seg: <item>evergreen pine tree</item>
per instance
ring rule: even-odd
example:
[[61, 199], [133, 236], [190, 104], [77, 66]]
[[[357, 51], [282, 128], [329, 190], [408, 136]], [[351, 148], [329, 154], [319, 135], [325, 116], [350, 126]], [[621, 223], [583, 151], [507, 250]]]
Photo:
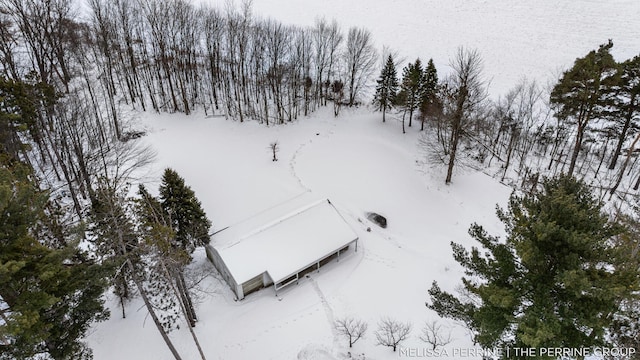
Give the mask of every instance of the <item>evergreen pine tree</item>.
[[437, 89], [438, 83], [438, 79], [437, 70], [433, 62], [433, 59], [430, 58], [424, 71], [424, 89], [425, 87], [424, 94], [426, 98], [428, 98], [435, 95]]
[[387, 109], [390, 109], [395, 103], [399, 85], [393, 57], [389, 55], [379, 78], [377, 81], [376, 91], [373, 103], [377, 106], [379, 111], [382, 111], [383, 117], [383, 122], [385, 122], [385, 117]]
[[[120, 297], [123, 317], [125, 316], [125, 301], [132, 296], [130, 284], [134, 285], [156, 327], [175, 359], [180, 360], [181, 357], [168, 335], [168, 331], [173, 328], [177, 317], [177, 307], [172, 293], [168, 291], [167, 281], [159, 281], [165, 273], [157, 267], [158, 258], [165, 257], [164, 252], [174, 248], [161, 241], [151, 241], [162, 236], [149, 224], [153, 222], [162, 223], [162, 209], [158, 201], [150, 195], [141, 184], [139, 191], [142, 199], [137, 202], [138, 207], [130, 206], [131, 200], [104, 182], [96, 188], [92, 205], [90, 232], [94, 235], [92, 240], [103, 264], [114, 270], [112, 274], [112, 282], [116, 294]], [[150, 204], [154, 211], [145, 211], [142, 217], [139, 210], [141, 203]], [[168, 227], [156, 226], [161, 229], [173, 239], [173, 234]], [[189, 257], [184, 250], [178, 250], [185, 254], [184, 259]], [[130, 213], [133, 208], [134, 212], [135, 217]], [[154, 214], [160, 214], [160, 219]], [[158, 242], [164, 245], [158, 247]]]
[[552, 90], [550, 100], [552, 105], [556, 107], [556, 117], [561, 121], [575, 126], [576, 134], [567, 175], [573, 175], [577, 159], [590, 126], [593, 121], [605, 118], [614, 97], [612, 91], [617, 84], [618, 78], [617, 64], [610, 53], [613, 43], [609, 42], [600, 46], [598, 50], [591, 51], [585, 57], [576, 59], [572, 68], [565, 72], [559, 81]]
[[403, 70], [401, 88], [404, 94], [404, 103], [405, 111], [409, 111], [409, 121], [408, 126], [411, 127], [413, 114], [419, 107], [423, 99], [425, 89], [424, 82], [425, 82], [424, 73], [420, 59], [416, 59], [414, 64], [409, 63]]
[[640, 55], [622, 63], [619, 68], [620, 76], [619, 86], [615, 90], [615, 97], [613, 97], [613, 110], [611, 114], [611, 126], [613, 133], [617, 135], [617, 142], [609, 167], [612, 171], [615, 168], [623, 146], [629, 135], [635, 134], [640, 126]]
[[[160, 316], [163, 328], [167, 331], [175, 329], [181, 312], [180, 307], [181, 297], [189, 296], [189, 294], [176, 295], [173, 291], [177, 283], [181, 281], [184, 269], [190, 260], [190, 253], [176, 237], [176, 232], [172, 227], [169, 218], [163, 209], [160, 201], [149, 193], [144, 186], [140, 184], [135, 208], [138, 221], [138, 227], [145, 246], [146, 266], [149, 270], [146, 275], [146, 283], [156, 307], [161, 311]], [[191, 326], [195, 326], [195, 315], [185, 317]]]
[[[168, 332], [177, 328], [180, 315], [180, 297], [175, 294], [173, 290], [179, 277], [178, 273], [182, 272], [190, 259], [190, 253], [182, 247], [180, 242], [176, 240], [176, 234], [164, 213], [160, 202], [148, 192], [144, 186], [140, 184], [138, 192], [139, 197], [136, 201], [135, 209], [138, 221], [138, 227], [144, 246], [146, 274], [145, 279], [146, 289], [151, 294], [150, 298], [156, 309], [160, 310], [159, 315], [163, 329]], [[191, 327], [195, 325], [195, 321], [186, 317]]]
[[[176, 307], [181, 309], [191, 327], [195, 326], [197, 319], [194, 305], [185, 276], [185, 268], [191, 259], [190, 255], [197, 247], [209, 243], [209, 230], [211, 225], [192, 189], [185, 184], [183, 179], [173, 169], [166, 169], [163, 176], [159, 191], [160, 195], [158, 199], [152, 196], [143, 186], [139, 187], [137, 212], [143, 237], [148, 245], [152, 261], [152, 267], [157, 269], [150, 280], [153, 287], [167, 299], [165, 326], [170, 328], [177, 319]], [[173, 293], [176, 297], [172, 297], [168, 292]], [[169, 310], [174, 311], [172, 316]]]
[[108, 313], [103, 306], [102, 294], [107, 286], [105, 269], [77, 247], [79, 239], [74, 230], [63, 225], [55, 217], [55, 213], [48, 208], [48, 193], [40, 190], [33, 182], [31, 173], [26, 166], [16, 161], [7, 161], [7, 153], [0, 153], [0, 319], [0, 342], [9, 346], [0, 345], [0, 358], [29, 358], [46, 354], [54, 359], [89, 358], [92, 352], [81, 342], [92, 322], [107, 319]]
[[[635, 357], [629, 357], [637, 360], [640, 347], [640, 296], [635, 296], [624, 300], [620, 307], [620, 312], [616, 314], [609, 329], [610, 337], [614, 347], [620, 348], [635, 349], [636, 351]], [[616, 239], [615, 246], [618, 251], [617, 256], [627, 261], [621, 262], [624, 266], [628, 267], [631, 274], [637, 273], [640, 260], [639, 256], [640, 248], [640, 208], [636, 206], [632, 214], [626, 214], [621, 216], [621, 221], [629, 230]]]
[[124, 195], [105, 183], [101, 183], [95, 190], [90, 215], [91, 224], [89, 228], [95, 248], [96, 254], [100, 256], [103, 264], [112, 267], [111, 282], [115, 293], [120, 300], [123, 318], [126, 318], [125, 304], [133, 298], [134, 290], [133, 271], [142, 271], [139, 243], [139, 237], [136, 231], [134, 223], [129, 214], [130, 210], [127, 206], [128, 202]]
[[176, 239], [182, 248], [191, 253], [197, 246], [201, 246], [209, 243], [209, 230], [212, 223], [208, 220], [200, 202], [191, 188], [185, 184], [184, 179], [174, 170], [167, 168], [163, 175], [159, 191], [161, 204], [163, 211], [171, 226], [176, 233]]
[[606, 330], [621, 311], [624, 302], [637, 296], [639, 288], [638, 259], [622, 256], [615, 240], [624, 232], [623, 227], [610, 221], [602, 211], [602, 205], [592, 196], [587, 185], [563, 174], [557, 178], [544, 180], [542, 190], [531, 195], [511, 196], [508, 211], [498, 210], [498, 216], [505, 225], [508, 237], [503, 241], [490, 235], [479, 225], [473, 224], [468, 232], [483, 246], [468, 251], [461, 245], [452, 243], [454, 259], [465, 268], [466, 277], [462, 279], [465, 295], [459, 298], [444, 291], [434, 282], [429, 292], [432, 303], [426, 305], [441, 316], [462, 320], [475, 334], [475, 341], [487, 348], [502, 346], [536, 348], [577, 348], [607, 345]]
[[424, 71], [421, 94], [422, 98], [420, 103], [421, 121], [421, 130], [424, 130], [424, 126], [426, 117], [437, 112], [438, 102], [439, 104], [437, 97], [438, 81], [437, 69], [436, 69], [432, 59], [430, 58]]
[[22, 141], [29, 137], [40, 146], [43, 139], [38, 128], [38, 113], [42, 107], [52, 106], [55, 100], [55, 92], [51, 86], [40, 82], [36, 82], [29, 79], [25, 81], [6, 79], [0, 75], [0, 151], [12, 158], [27, 161], [26, 151], [31, 147]]

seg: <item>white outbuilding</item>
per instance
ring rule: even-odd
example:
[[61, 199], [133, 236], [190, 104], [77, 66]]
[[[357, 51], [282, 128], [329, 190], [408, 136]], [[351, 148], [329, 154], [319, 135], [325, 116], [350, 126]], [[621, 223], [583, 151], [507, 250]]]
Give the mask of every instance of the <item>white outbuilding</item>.
[[328, 199], [310, 200], [310, 193], [305, 193], [256, 215], [246, 220], [218, 231], [212, 235], [211, 242], [206, 248], [207, 255], [239, 300], [252, 292], [273, 284], [276, 293], [285, 286], [295, 283], [304, 275], [319, 268], [332, 260], [339, 261], [340, 257], [351, 248], [357, 252], [358, 236], [336, 208]]

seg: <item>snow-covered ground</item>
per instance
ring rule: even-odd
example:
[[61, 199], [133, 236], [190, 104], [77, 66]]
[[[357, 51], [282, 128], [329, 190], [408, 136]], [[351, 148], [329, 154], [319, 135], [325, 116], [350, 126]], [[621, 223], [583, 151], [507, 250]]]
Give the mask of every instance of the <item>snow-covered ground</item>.
[[[490, 84], [490, 93], [496, 97], [512, 88], [523, 77], [537, 80], [543, 84], [556, 79], [561, 70], [571, 66], [574, 60], [612, 39], [614, 43], [613, 54], [618, 60], [624, 60], [640, 54], [640, 3], [636, 0], [610, 0], [606, 1], [588, 0], [399, 0], [327, 0], [317, 1], [295, 0], [252, 0], [255, 15], [278, 19], [285, 23], [303, 26], [313, 24], [316, 18], [336, 19], [345, 32], [351, 26], [363, 27], [370, 30], [379, 49], [386, 46], [398, 51], [401, 56], [412, 62], [417, 56], [425, 61], [432, 57], [439, 73], [447, 73], [449, 61], [459, 46], [479, 49], [485, 64], [485, 75]], [[219, 0], [199, 0], [198, 2], [221, 5]]]
[[[369, 322], [367, 337], [357, 343], [351, 353], [366, 354], [366, 359], [393, 359], [399, 355], [375, 344], [373, 333], [381, 316], [413, 322], [412, 336], [403, 346], [425, 348], [418, 336], [424, 322], [438, 317], [424, 306], [432, 280], [437, 280], [444, 289], [454, 291], [462, 272], [451, 256], [450, 241], [473, 245], [466, 231], [473, 221], [484, 225], [492, 235], [504, 232], [495, 215], [495, 204], [504, 205], [511, 190], [484, 174], [463, 168], [457, 169], [451, 186], [444, 186], [444, 169], [424, 164], [416, 128], [403, 135], [395, 122], [382, 123], [379, 115], [363, 107], [358, 110], [344, 109], [339, 118], [334, 118], [328, 109], [285, 126], [266, 127], [254, 122], [240, 123], [217, 117], [145, 114], [140, 123], [149, 131], [145, 139], [159, 154], [152, 170], [156, 182], [165, 166], [175, 168], [195, 191], [216, 229], [235, 224], [258, 212], [308, 190], [331, 199], [360, 237], [359, 251], [330, 264], [275, 297], [272, 288], [264, 289], [237, 303], [227, 285], [212, 277], [207, 281], [197, 309], [200, 318], [196, 330], [208, 359], [342, 359], [348, 350], [344, 339], [337, 338], [331, 322], [338, 317], [354, 316]], [[446, 64], [459, 45], [480, 49], [493, 96], [506, 92], [524, 75], [546, 83], [577, 58], [612, 37], [616, 59], [623, 60], [640, 52], [640, 3], [636, 0], [593, 1], [435, 0], [345, 1], [253, 0], [256, 15], [274, 17], [286, 23], [309, 25], [319, 16], [337, 19], [344, 29], [354, 25], [370, 29], [378, 46], [389, 45], [409, 60], [433, 58], [440, 72], [447, 72]], [[111, 319], [94, 327], [87, 339], [98, 360], [172, 358], [140, 301], [129, 304], [127, 318], [122, 319], [115, 299], [108, 299], [113, 312]], [[185, 359], [199, 358], [185, 326], [170, 334]], [[451, 349], [472, 347], [464, 329], [443, 321], [452, 328]], [[386, 216], [390, 225], [384, 230], [367, 221], [364, 214], [372, 210]], [[280, 143], [279, 161], [272, 162], [269, 144], [276, 140]], [[202, 250], [197, 251], [195, 267], [210, 267]]]
[[[353, 353], [365, 353], [368, 360], [396, 357], [389, 348], [375, 346], [373, 333], [381, 316], [413, 322], [413, 336], [404, 346], [424, 348], [418, 337], [424, 322], [438, 317], [424, 306], [431, 281], [438, 280], [445, 289], [453, 290], [462, 273], [450, 254], [450, 241], [472, 244], [466, 232], [472, 222], [484, 223], [493, 234], [503, 232], [494, 214], [495, 203], [504, 204], [511, 190], [482, 173], [459, 169], [450, 187], [443, 184], [444, 168], [424, 166], [417, 144], [417, 131], [413, 129], [403, 136], [397, 122], [382, 123], [379, 116], [367, 109], [345, 110], [339, 118], [334, 118], [328, 110], [288, 125], [268, 128], [255, 122], [243, 123], [201, 116], [150, 116], [145, 122], [150, 134], [145, 139], [158, 150], [157, 175], [166, 165], [175, 168], [194, 189], [217, 230], [232, 224], [307, 190], [331, 199], [360, 237], [358, 253], [351, 252], [338, 263], [332, 263], [276, 296], [272, 288], [266, 288], [237, 303], [227, 286], [212, 277], [206, 286], [208, 293], [197, 306], [200, 319], [196, 331], [209, 359], [334, 359], [347, 352], [344, 339], [337, 339], [332, 328], [333, 319], [347, 316], [362, 318], [369, 323], [369, 335], [354, 346]], [[117, 303], [111, 299], [112, 319], [94, 328], [89, 340], [97, 359], [167, 359], [171, 357], [143, 307], [137, 301], [130, 306], [128, 319], [120, 319]], [[196, 358], [198, 354], [184, 328], [171, 334], [186, 358]], [[364, 214], [370, 210], [386, 215], [389, 224], [386, 230], [367, 221]], [[471, 343], [463, 328], [455, 328], [453, 347], [470, 347]], [[276, 140], [280, 143], [279, 161], [272, 162], [268, 144]], [[200, 251], [197, 255], [198, 266], [210, 266]]]

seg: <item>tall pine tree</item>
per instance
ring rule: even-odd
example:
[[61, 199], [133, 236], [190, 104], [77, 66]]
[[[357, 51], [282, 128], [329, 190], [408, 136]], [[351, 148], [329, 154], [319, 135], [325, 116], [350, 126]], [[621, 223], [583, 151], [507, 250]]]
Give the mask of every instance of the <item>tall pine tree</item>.
[[411, 127], [413, 114], [419, 107], [423, 99], [425, 88], [424, 84], [425, 80], [424, 73], [420, 59], [416, 59], [415, 63], [409, 63], [403, 70], [401, 89], [403, 96], [405, 111], [409, 111], [409, 121], [408, 126]]
[[34, 80], [30, 77], [23, 81], [7, 79], [0, 75], [0, 151], [5, 153], [9, 157], [27, 162], [31, 160], [27, 154], [31, 147], [23, 141], [30, 138], [36, 146], [45, 147], [43, 137], [38, 120], [39, 113], [44, 108], [52, 106], [56, 98], [55, 92], [51, 86]]
[[422, 85], [422, 97], [420, 105], [421, 119], [421, 130], [424, 130], [424, 126], [426, 117], [437, 112], [439, 106], [439, 102], [437, 97], [438, 81], [437, 69], [436, 69], [432, 59], [429, 60], [424, 70], [424, 77]]
[[473, 224], [468, 232], [480, 243], [481, 248], [466, 249], [461, 245], [452, 243], [454, 259], [465, 268], [466, 276], [462, 279], [465, 295], [459, 298], [444, 291], [434, 282], [430, 290], [431, 304], [426, 305], [441, 316], [462, 320], [474, 333], [476, 342], [487, 348], [500, 346], [536, 348], [577, 348], [607, 345], [606, 329], [623, 309], [624, 302], [637, 297], [640, 286], [637, 258], [624, 255], [616, 241], [625, 230], [620, 224], [611, 222], [602, 211], [602, 204], [591, 194], [587, 185], [563, 174], [557, 178], [544, 180], [541, 192], [522, 196], [511, 195], [508, 211], [498, 210], [498, 216], [505, 225], [507, 236], [504, 241], [487, 233], [481, 225]]
[[[209, 243], [209, 231], [211, 224], [203, 210], [200, 202], [191, 188], [185, 184], [184, 179], [174, 170], [167, 168], [164, 173], [159, 190], [160, 195], [157, 199], [149, 193], [144, 187], [140, 186], [138, 194], [140, 198], [136, 208], [141, 232], [153, 260], [153, 267], [160, 269], [154, 276], [152, 282], [157, 289], [165, 292], [170, 290], [176, 294], [177, 303], [184, 313], [191, 327], [195, 326], [197, 319], [193, 300], [185, 276], [185, 269], [195, 248]], [[175, 322], [175, 317], [166, 321]]]
[[77, 231], [61, 223], [48, 203], [49, 194], [38, 189], [29, 168], [17, 161], [7, 160], [7, 153], [0, 153], [0, 319], [0, 359], [46, 356], [55, 359], [82, 359], [91, 357], [91, 351], [81, 342], [92, 322], [107, 319], [108, 313], [103, 306], [102, 295], [107, 285], [105, 268], [98, 264], [85, 253], [78, 248], [79, 236]]
[[191, 188], [185, 184], [184, 179], [174, 170], [167, 168], [163, 175], [159, 191], [161, 204], [163, 210], [171, 226], [176, 233], [176, 239], [182, 248], [191, 253], [195, 248], [209, 243], [209, 231], [211, 224], [202, 208], [200, 201], [196, 198], [195, 194]]
[[[0, 359], [50, 358], [55, 359], [83, 359], [91, 357], [91, 350], [84, 345], [82, 339], [93, 322], [107, 319], [108, 312], [103, 305], [102, 295], [107, 286], [107, 268], [98, 263], [86, 252], [80, 249], [81, 229], [61, 220], [63, 210], [50, 201], [50, 193], [40, 188], [31, 168], [27, 162], [32, 160], [27, 154], [29, 147], [42, 141], [36, 126], [39, 106], [50, 105], [55, 97], [51, 87], [34, 81], [25, 82], [0, 78]], [[24, 143], [28, 137], [33, 143]]]
[[611, 114], [611, 127], [613, 131], [617, 136], [617, 143], [608, 169], [614, 170], [622, 150], [623, 144], [628, 140], [628, 136], [637, 132], [640, 125], [640, 55], [621, 63], [619, 68], [620, 76], [619, 87], [617, 87], [613, 99], [613, 110]]
[[[123, 319], [125, 315], [125, 303], [136, 294], [141, 297], [150, 316], [159, 332], [175, 359], [180, 360], [181, 356], [169, 337], [168, 333], [177, 319], [175, 303], [171, 294], [167, 295], [165, 280], [159, 283], [155, 281], [161, 274], [155, 266], [155, 259], [158, 252], [153, 250], [155, 244], [146, 235], [152, 232], [146, 225], [148, 220], [133, 216], [132, 200], [124, 196], [125, 191], [121, 192], [108, 185], [106, 181], [100, 183], [95, 190], [90, 217], [90, 239], [95, 247], [95, 251], [102, 263], [112, 270], [111, 275], [111, 283], [115, 293], [120, 299]], [[158, 213], [162, 212], [159, 204], [157, 204]], [[142, 192], [147, 193], [141, 185]]]
[[576, 134], [567, 175], [573, 175], [577, 159], [590, 126], [594, 121], [605, 118], [614, 97], [611, 91], [617, 83], [618, 66], [610, 53], [613, 43], [609, 42], [600, 46], [598, 50], [591, 51], [585, 57], [576, 59], [572, 68], [565, 72], [559, 81], [552, 90], [550, 99], [551, 103], [556, 109], [556, 116], [560, 121], [574, 126]]
[[385, 122], [386, 111], [392, 107], [395, 103], [399, 85], [393, 57], [389, 55], [385, 64], [377, 81], [376, 91], [373, 103], [383, 115], [382, 120]]
[[95, 246], [96, 254], [101, 257], [104, 264], [113, 268], [111, 279], [114, 292], [119, 298], [122, 312], [122, 318], [126, 318], [125, 307], [126, 303], [134, 297], [134, 272], [142, 272], [141, 258], [142, 254], [139, 247], [139, 236], [136, 231], [134, 221], [131, 217], [127, 199], [123, 194], [127, 191], [119, 192], [104, 181], [95, 189], [92, 204], [89, 229], [92, 235], [91, 241]]

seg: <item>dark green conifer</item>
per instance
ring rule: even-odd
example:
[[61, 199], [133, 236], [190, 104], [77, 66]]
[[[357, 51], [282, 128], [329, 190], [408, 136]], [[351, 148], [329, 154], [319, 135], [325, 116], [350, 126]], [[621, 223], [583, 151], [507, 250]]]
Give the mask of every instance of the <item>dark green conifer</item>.
[[573, 175], [577, 159], [591, 124], [594, 120], [605, 118], [608, 114], [611, 103], [615, 97], [611, 91], [618, 83], [618, 65], [609, 52], [614, 44], [610, 41], [600, 46], [598, 50], [591, 51], [584, 57], [576, 59], [572, 68], [565, 72], [559, 81], [554, 87], [551, 93], [550, 100], [556, 111], [555, 115], [560, 121], [574, 126], [576, 134], [567, 175]]
[[609, 167], [613, 171], [621, 154], [624, 143], [628, 140], [628, 136], [636, 133], [640, 127], [640, 56], [637, 56], [620, 64], [619, 71], [619, 86], [613, 89], [615, 92], [613, 99], [609, 130], [617, 137], [617, 141]]
[[191, 327], [195, 326], [197, 319], [190, 288], [185, 277], [185, 268], [191, 259], [190, 255], [197, 246], [202, 246], [209, 243], [209, 231], [211, 224], [194, 192], [174, 170], [169, 168], [165, 170], [159, 190], [160, 194], [159, 199], [152, 196], [143, 186], [139, 187], [136, 211], [142, 236], [147, 247], [154, 270], [150, 277], [150, 283], [156, 293], [167, 294], [163, 297], [167, 300], [163, 320], [163, 326], [168, 329], [172, 328], [178, 317], [177, 309], [181, 309]]
[[436, 69], [432, 59], [429, 59], [428, 63], [424, 71], [423, 81], [422, 86], [423, 88], [421, 92], [422, 96], [421, 102], [419, 107], [421, 115], [421, 130], [424, 130], [425, 118], [438, 112], [439, 102], [437, 98], [438, 81], [437, 69]]
[[108, 313], [103, 306], [102, 295], [107, 285], [105, 268], [98, 264], [78, 248], [79, 237], [75, 230], [63, 225], [54, 217], [55, 213], [47, 209], [49, 193], [40, 190], [33, 182], [31, 173], [26, 166], [15, 161], [7, 161], [7, 155], [0, 152], [0, 316], [0, 358], [29, 358], [47, 353], [52, 359], [89, 358], [91, 351], [81, 342], [92, 322], [106, 319]]
[[441, 316], [462, 320], [475, 333], [475, 341], [487, 348], [503, 346], [529, 348], [577, 348], [607, 345], [606, 330], [622, 310], [625, 302], [637, 296], [639, 287], [638, 260], [623, 254], [614, 241], [625, 231], [621, 225], [610, 221], [602, 211], [602, 204], [592, 196], [586, 184], [564, 175], [557, 178], [544, 180], [542, 190], [531, 195], [511, 196], [508, 211], [498, 210], [498, 216], [505, 225], [507, 236], [504, 241], [490, 235], [479, 225], [473, 224], [469, 231], [471, 236], [481, 243], [481, 248], [473, 247], [470, 252], [461, 245], [452, 243], [455, 260], [464, 267], [466, 276], [462, 280], [466, 295], [459, 298], [440, 289], [435, 281], [429, 292], [432, 303], [427, 305]]
[[382, 111], [383, 117], [383, 122], [385, 122], [386, 111], [392, 107], [395, 103], [399, 85], [393, 57], [389, 55], [379, 78], [377, 81], [376, 92], [374, 98], [374, 105], [376, 105], [379, 111]]
[[161, 205], [165, 215], [176, 234], [176, 239], [180, 246], [185, 249], [190, 253], [198, 246], [201, 246], [209, 243], [209, 231], [211, 224], [202, 208], [200, 201], [196, 198], [195, 194], [191, 188], [185, 184], [184, 179], [174, 170], [167, 168], [164, 173], [159, 191]]
[[113, 286], [115, 294], [119, 297], [122, 311], [122, 317], [126, 318], [125, 305], [133, 296], [134, 290], [133, 272], [141, 269], [139, 242], [139, 237], [135, 229], [134, 221], [131, 217], [127, 200], [123, 192], [119, 192], [104, 182], [95, 188], [90, 215], [91, 223], [89, 227], [90, 232], [93, 236], [91, 240], [95, 247], [96, 254], [101, 257], [103, 265], [108, 266], [112, 268], [111, 282]]
[[419, 107], [424, 98], [425, 84], [424, 71], [420, 59], [416, 59], [415, 63], [409, 63], [403, 70], [401, 90], [404, 94], [404, 107], [409, 113], [409, 119], [408, 126], [411, 127], [413, 114]]

